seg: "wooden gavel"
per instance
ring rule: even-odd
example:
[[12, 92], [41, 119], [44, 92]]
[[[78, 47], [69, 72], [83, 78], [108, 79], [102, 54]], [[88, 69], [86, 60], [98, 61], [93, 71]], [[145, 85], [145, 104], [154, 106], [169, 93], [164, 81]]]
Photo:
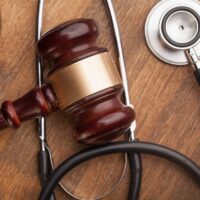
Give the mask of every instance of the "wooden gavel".
[[119, 136], [127, 130], [135, 117], [134, 111], [132, 107], [126, 106], [122, 103], [120, 97], [123, 91], [123, 85], [117, 70], [114, 65], [112, 60], [109, 55], [108, 50], [97, 46], [96, 42], [99, 32], [96, 23], [90, 19], [80, 19], [67, 22], [60, 25], [46, 33], [37, 44], [38, 53], [43, 60], [47, 61], [50, 67], [48, 75], [48, 82], [43, 87], [33, 89], [25, 95], [14, 102], [6, 101], [2, 104], [0, 116], [0, 128], [3, 129], [9, 126], [15, 128], [20, 127], [21, 123], [26, 120], [47, 115], [53, 111], [62, 110], [67, 113], [74, 129], [73, 135], [78, 142], [89, 144], [98, 144], [109, 141]]

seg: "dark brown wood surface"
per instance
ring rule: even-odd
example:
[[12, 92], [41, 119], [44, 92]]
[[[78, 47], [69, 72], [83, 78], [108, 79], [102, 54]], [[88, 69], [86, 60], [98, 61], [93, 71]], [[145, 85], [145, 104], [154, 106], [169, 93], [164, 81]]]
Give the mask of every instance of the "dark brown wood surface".
[[[113, 0], [116, 9], [122, 36], [125, 56], [128, 70], [131, 98], [136, 108], [137, 120], [137, 136], [142, 140], [163, 144], [176, 149], [190, 157], [200, 164], [200, 90], [193, 76], [192, 67], [175, 67], [163, 63], [153, 56], [146, 45], [144, 37], [144, 26], [145, 20], [150, 10], [157, 1], [153, 0]], [[35, 22], [37, 1], [33, 0], [28, 1], [14, 0], [0, 0], [1, 12], [0, 63], [0, 101], [2, 102], [7, 99], [14, 100], [35, 86]], [[18, 130], [6, 130], [0, 133], [0, 200], [37, 200], [39, 193], [40, 187], [37, 175], [37, 155], [39, 144], [36, 130], [35, 121], [28, 121]], [[191, 179], [185, 171], [171, 163], [151, 156], [143, 156], [144, 169], [141, 200], [200, 200], [200, 187]], [[70, 191], [87, 199], [106, 192], [118, 179], [123, 168], [123, 155], [113, 155], [92, 161], [79, 167], [65, 177], [63, 181]], [[44, 32], [58, 24], [67, 20], [83, 17], [95, 18], [101, 30], [101, 34], [98, 42], [102, 46], [108, 47], [117, 63], [114, 43], [111, 30], [102, 0], [46, 0], [44, 19]], [[47, 118], [48, 130], [48, 140], [51, 147], [56, 165], [74, 153], [85, 147], [75, 143], [72, 137], [72, 131], [69, 126], [64, 113], [56, 113]], [[129, 173], [127, 169], [124, 179], [116, 191], [104, 199], [111, 200], [126, 200], [129, 178]], [[56, 193], [59, 200], [71, 199], [57, 188]]]

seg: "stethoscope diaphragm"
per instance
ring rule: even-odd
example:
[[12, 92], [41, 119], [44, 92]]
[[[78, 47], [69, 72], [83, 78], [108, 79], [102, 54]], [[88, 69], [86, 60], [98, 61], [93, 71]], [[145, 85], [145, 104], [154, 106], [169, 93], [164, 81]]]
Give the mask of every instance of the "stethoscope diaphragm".
[[178, 6], [166, 12], [160, 22], [160, 34], [165, 43], [170, 47], [174, 49], [183, 49], [183, 50], [192, 48], [193, 47], [199, 42], [200, 36], [200, 17], [196, 12], [196, 11], [190, 8], [182, 6]]
[[189, 50], [191, 48], [199, 48], [200, 34], [200, 17], [198, 13], [200, 13], [200, 3], [195, 0], [162, 0], [153, 8], [148, 16], [145, 26], [145, 34], [148, 46], [155, 55], [162, 60], [168, 63], [176, 65], [185, 65], [190, 62], [186, 54], [185, 55], [185, 50]]

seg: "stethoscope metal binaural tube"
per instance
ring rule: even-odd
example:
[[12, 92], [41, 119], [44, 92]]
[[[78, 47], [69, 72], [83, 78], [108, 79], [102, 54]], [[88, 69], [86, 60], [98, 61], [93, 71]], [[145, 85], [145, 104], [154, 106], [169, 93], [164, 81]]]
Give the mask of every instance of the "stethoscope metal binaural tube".
[[[46, 142], [46, 121], [44, 117], [40, 117], [42, 118], [37, 119], [37, 123], [38, 133], [40, 145], [40, 150], [38, 153], [38, 171], [40, 179], [41, 184], [42, 186], [46, 184], [47, 178], [48, 178], [50, 174], [52, 169], [50, 165], [50, 157]], [[37, 15], [36, 26], [36, 42], [38, 42], [40, 40], [42, 33], [43, 12], [44, 8], [44, 0], [39, 0], [38, 3]], [[43, 75], [42, 62], [38, 55], [36, 55], [36, 69], [37, 85], [38, 87], [42, 87], [43, 83]], [[54, 193], [52, 193], [49, 199], [50, 200], [56, 200]]]
[[[124, 100], [125, 104], [129, 106], [133, 106], [131, 103], [130, 99], [128, 83], [126, 68], [123, 51], [121, 40], [120, 33], [116, 17], [115, 12], [113, 6], [112, 0], [104, 0], [109, 12], [111, 20], [114, 33], [115, 40], [119, 63], [120, 71], [121, 76], [124, 88], [124, 94], [123, 92]], [[136, 121], [134, 121], [131, 125], [129, 131], [128, 129], [129, 136], [132, 141], [136, 139], [135, 134], [136, 125]]]
[[[37, 43], [40, 39], [42, 34], [42, 28], [43, 16], [44, 4], [44, 0], [39, 0], [38, 3], [38, 12], [37, 17], [36, 34], [36, 41]], [[40, 140], [41, 151], [45, 151], [45, 147], [46, 131], [45, 119], [46, 118], [42, 117], [38, 119], [38, 133]], [[39, 87], [41, 87], [43, 83], [43, 73], [42, 64], [41, 60], [37, 54], [36, 56], [36, 67], [37, 85]]]
[[[127, 76], [125, 63], [124, 58], [121, 41], [119, 30], [118, 26], [114, 9], [112, 4], [112, 0], [105, 0], [106, 3], [110, 14], [113, 26], [114, 34], [116, 41], [119, 63], [120, 67], [120, 71], [124, 87], [124, 100], [126, 105], [133, 106], [130, 101], [130, 97], [129, 93]], [[44, 4], [44, 0], [39, 0], [38, 7], [37, 27], [36, 34], [36, 41], [37, 41], [41, 38], [42, 32], [42, 27]], [[45, 150], [45, 141], [46, 135], [45, 118], [43, 117], [38, 120], [38, 131], [41, 142], [41, 146], [42, 150]], [[43, 72], [41, 59], [37, 55], [36, 58], [37, 63], [36, 61], [37, 85], [39, 87], [41, 87], [43, 83]], [[129, 130], [130, 134], [129, 134], [131, 140], [135, 140], [135, 134], [134, 132], [136, 128], [136, 122], [132, 123], [130, 128]]]
[[[106, 6], [111, 19], [111, 22], [113, 30], [115, 41], [118, 56], [119, 64], [120, 71], [124, 89], [123, 95], [125, 104], [129, 106], [133, 106], [131, 103], [130, 99], [128, 83], [126, 68], [125, 62], [122, 45], [120, 33], [116, 16], [112, 1], [113, 0], [104, 0]], [[140, 154], [135, 152], [136, 153], [130, 153], [128, 154], [130, 169], [130, 182], [128, 198], [130, 200], [135, 200], [139, 199], [140, 192], [141, 188], [142, 176], [142, 159]], [[135, 136], [136, 124], [136, 119], [131, 125], [127, 132], [129, 137], [129, 141], [137, 142], [137, 140]]]
[[[39, 175], [43, 186], [44, 185], [50, 173], [54, 168], [53, 160], [50, 149], [46, 142], [46, 121], [44, 117], [38, 119], [38, 133], [40, 141], [39, 164]], [[128, 90], [128, 85], [127, 81], [125, 64], [123, 56], [122, 48], [120, 39], [119, 30], [118, 33], [117, 48], [119, 52], [119, 57], [120, 67], [125, 89], [125, 96], [124, 98], [127, 105], [131, 106], [130, 101]], [[136, 174], [136, 179], [135, 183], [133, 180], [131, 187], [134, 183], [137, 187], [132, 187], [136, 190], [133, 191], [134, 195], [139, 195], [141, 176], [141, 161], [139, 156], [133, 156], [129, 158], [135, 167], [131, 170], [132, 176]], [[44, 11], [44, 0], [38, 0], [38, 5], [36, 33], [36, 41], [40, 40], [42, 33], [43, 9]], [[43, 83], [43, 72], [41, 59], [36, 55], [36, 65], [37, 83], [37, 87], [41, 87]], [[111, 189], [108, 193], [98, 197], [95, 199], [101, 199], [114, 191], [121, 182], [124, 176], [127, 164], [127, 157], [125, 154], [125, 162], [121, 177], [119, 179], [115, 185]], [[68, 190], [60, 181], [59, 185], [63, 191], [75, 199], [81, 199], [70, 192]], [[135, 139], [134, 132], [136, 125], [132, 124], [129, 130], [130, 139], [133, 140]], [[117, 27], [117, 23], [114, 11], [111, 0], [109, 3], [109, 9], [112, 13], [112, 19], [114, 18]], [[51, 200], [55, 199], [55, 195], [52, 195]]]
[[[44, 117], [40, 117], [42, 118], [37, 119], [37, 123], [38, 133], [40, 145], [40, 149], [38, 153], [38, 170], [40, 181], [42, 186], [46, 184], [47, 179], [49, 176], [51, 172], [50, 159], [49, 153], [46, 142], [46, 121]], [[42, 27], [44, 4], [44, 0], [39, 0], [38, 3], [37, 17], [36, 24], [36, 41], [37, 43], [40, 39], [42, 34]], [[42, 87], [43, 83], [43, 73], [42, 64], [41, 60], [37, 54], [36, 56], [36, 69], [37, 85], [38, 87]], [[52, 193], [49, 199], [50, 200], [56, 200], [54, 193]]]

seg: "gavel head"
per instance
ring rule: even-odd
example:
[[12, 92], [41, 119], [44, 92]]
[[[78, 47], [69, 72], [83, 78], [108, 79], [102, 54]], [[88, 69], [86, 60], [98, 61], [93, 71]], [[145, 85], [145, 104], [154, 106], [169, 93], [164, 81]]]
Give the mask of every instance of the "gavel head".
[[46, 33], [37, 44], [38, 53], [42, 59], [49, 63], [48, 83], [41, 88], [37, 88], [31, 91], [19, 99], [13, 102], [7, 101], [3, 103], [0, 115], [0, 128], [4, 128], [9, 125], [16, 128], [20, 126], [21, 122], [34, 117], [45, 116], [51, 112], [59, 109], [65, 111], [69, 117], [74, 130], [74, 137], [79, 142], [89, 144], [98, 144], [107, 142], [119, 136], [128, 129], [135, 117], [134, 112], [132, 108], [123, 104], [121, 100], [121, 95], [123, 91], [123, 86], [120, 77], [106, 48], [97, 47], [96, 40], [99, 33], [98, 28], [94, 21], [90, 19], [80, 19], [78, 20], [70, 21], [59, 26]]
[[76, 20], [73, 20], [62, 24], [56, 27], [45, 34], [38, 43], [38, 49], [39, 55], [49, 63], [50, 69], [50, 73], [59, 69], [86, 58], [102, 52], [107, 52], [107, 49], [103, 48], [97, 47], [96, 40], [99, 34], [98, 28], [96, 24], [93, 20], [89, 19], [80, 19]]
[[58, 97], [60, 108], [68, 113], [74, 128], [74, 136], [78, 142], [97, 144], [111, 140], [117, 137], [126, 131], [134, 119], [134, 112], [132, 108], [124, 105], [120, 100], [120, 96], [123, 91], [123, 86], [119, 75], [112, 61], [106, 48], [97, 47], [96, 42], [99, 32], [96, 23], [90, 19], [79, 19], [62, 24], [45, 34], [38, 43], [38, 51], [40, 56], [49, 63], [50, 68], [48, 80], [53, 87]]

